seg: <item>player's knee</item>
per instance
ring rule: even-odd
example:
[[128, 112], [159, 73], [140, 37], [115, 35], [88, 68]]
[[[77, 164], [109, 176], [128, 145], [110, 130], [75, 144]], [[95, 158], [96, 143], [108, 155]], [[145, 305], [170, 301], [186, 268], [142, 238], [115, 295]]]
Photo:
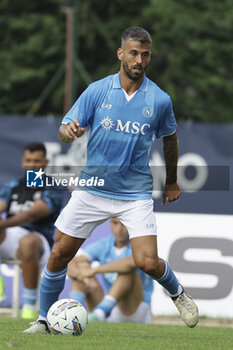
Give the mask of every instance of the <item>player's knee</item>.
[[62, 267], [68, 264], [72, 257], [70, 258], [61, 248], [60, 250], [60, 246], [55, 244], [51, 252], [49, 260], [49, 265], [54, 267], [58, 267], [62, 266]]
[[5, 240], [6, 236], [6, 230], [2, 229], [1, 231], [0, 238], [0, 244], [1, 246], [1, 242], [2, 244], [4, 240]]
[[138, 268], [139, 268], [144, 272], [152, 276], [155, 276], [157, 271], [159, 270], [159, 261], [153, 257], [143, 257], [143, 256], [139, 258], [135, 262]]
[[40, 257], [41, 253], [41, 252], [43, 249], [43, 244], [39, 237], [33, 234], [28, 234], [26, 235], [20, 239], [19, 243], [19, 247], [18, 254], [20, 259], [27, 258], [32, 259], [30, 258]]
[[56, 266], [59, 261], [61, 260], [62, 256], [61, 251], [54, 246], [54, 247], [51, 252], [49, 260], [52, 265], [55, 266]]

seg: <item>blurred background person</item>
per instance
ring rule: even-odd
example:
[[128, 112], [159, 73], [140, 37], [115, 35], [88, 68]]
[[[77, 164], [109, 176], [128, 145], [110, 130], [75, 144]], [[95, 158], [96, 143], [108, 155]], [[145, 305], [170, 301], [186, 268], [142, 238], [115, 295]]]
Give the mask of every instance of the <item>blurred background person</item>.
[[[44, 187], [26, 188], [26, 178], [24, 175], [21, 179], [9, 182], [0, 189], [0, 214], [6, 212], [6, 219], [0, 221], [0, 260], [14, 260], [19, 259], [21, 263], [24, 284], [23, 295], [23, 299], [22, 318], [29, 319], [33, 319], [37, 316], [36, 311], [37, 291], [39, 275], [41, 267], [45, 265], [49, 256], [53, 242], [54, 228], [54, 222], [60, 211], [62, 200], [62, 191], [47, 191]], [[37, 170], [42, 171], [47, 166], [48, 162], [46, 158], [46, 150], [43, 143], [30, 143], [25, 147], [22, 162], [22, 167], [26, 170]], [[1, 275], [0, 282], [0, 302], [5, 301], [4, 284], [3, 278]]]
[[[81, 250], [81, 255], [77, 256], [70, 262], [68, 270], [68, 275], [73, 279], [71, 287], [70, 298], [77, 300], [84, 304], [87, 304], [88, 310], [93, 312], [89, 313], [89, 321], [128, 322], [132, 322], [149, 323], [151, 318], [150, 302], [153, 289], [153, 283], [152, 278], [140, 270], [136, 268], [132, 255], [131, 246], [127, 229], [117, 218], [112, 218], [110, 222], [113, 234], [108, 237], [95, 242]], [[102, 273], [103, 278], [104, 290], [95, 276], [98, 273]], [[97, 267], [91, 267], [92, 261], [97, 261], [101, 264]]]

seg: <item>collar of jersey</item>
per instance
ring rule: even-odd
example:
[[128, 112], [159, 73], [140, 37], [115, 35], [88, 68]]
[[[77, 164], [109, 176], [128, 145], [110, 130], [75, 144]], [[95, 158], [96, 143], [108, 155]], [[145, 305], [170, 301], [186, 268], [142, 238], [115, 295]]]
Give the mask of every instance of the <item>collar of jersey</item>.
[[[116, 73], [113, 77], [113, 88], [117, 89], [121, 89], [122, 87], [121, 88], [120, 76], [120, 72]], [[138, 90], [142, 90], [141, 91], [147, 92], [148, 88], [148, 79], [145, 75], [143, 81]]]

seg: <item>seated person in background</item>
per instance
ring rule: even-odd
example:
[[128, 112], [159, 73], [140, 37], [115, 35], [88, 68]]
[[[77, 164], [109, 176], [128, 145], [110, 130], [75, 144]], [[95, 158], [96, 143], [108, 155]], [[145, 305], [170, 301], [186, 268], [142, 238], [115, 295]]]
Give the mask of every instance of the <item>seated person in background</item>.
[[[22, 318], [32, 319], [37, 317], [35, 308], [37, 297], [38, 280], [40, 268], [46, 264], [53, 244], [54, 226], [54, 222], [59, 214], [62, 203], [62, 191], [57, 191], [47, 190], [43, 187], [27, 188], [25, 176], [18, 180], [9, 182], [0, 189], [0, 214], [6, 211], [6, 219], [0, 221], [0, 263], [2, 259], [12, 260], [19, 259], [21, 262], [24, 284]], [[44, 144], [40, 143], [31, 143], [25, 147], [22, 161], [22, 165], [25, 170], [35, 170], [44, 169], [48, 162], [46, 158], [46, 150]], [[4, 281], [1, 275], [0, 282], [0, 303], [5, 299], [4, 288]]]
[[[150, 301], [151, 303], [151, 295], [153, 291], [153, 280], [141, 270], [137, 269], [133, 259], [128, 233], [126, 227], [116, 218], [112, 218], [110, 222], [113, 234], [108, 237], [95, 242], [82, 249], [81, 255], [77, 256], [69, 263], [68, 274], [73, 280], [69, 297], [79, 301], [84, 304], [87, 303], [88, 310], [93, 312], [89, 313], [88, 318], [89, 321], [127, 322], [149, 323], [151, 318]], [[103, 274], [103, 280], [107, 295], [105, 295], [103, 290], [95, 276], [98, 273]], [[92, 261], [98, 261], [101, 265], [97, 267], [90, 267]]]

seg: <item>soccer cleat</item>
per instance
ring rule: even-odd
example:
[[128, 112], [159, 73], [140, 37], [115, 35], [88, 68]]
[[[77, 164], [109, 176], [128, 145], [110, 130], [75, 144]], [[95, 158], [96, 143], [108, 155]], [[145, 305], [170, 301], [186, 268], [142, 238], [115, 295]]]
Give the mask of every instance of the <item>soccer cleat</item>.
[[5, 290], [5, 285], [4, 280], [2, 276], [0, 276], [0, 303], [1, 303], [6, 299]]
[[197, 306], [189, 295], [188, 296], [184, 290], [183, 290], [181, 294], [178, 297], [172, 298], [173, 301], [178, 310], [179, 310], [181, 318], [187, 326], [191, 328], [195, 327], [198, 322], [199, 318], [199, 315]]
[[98, 315], [97, 316], [96, 312], [91, 312], [93, 313], [89, 313], [88, 316], [88, 322], [99, 322], [100, 321]]
[[22, 308], [21, 317], [23, 319], [35, 319], [37, 318], [37, 314], [36, 311], [28, 307], [24, 307]]
[[38, 320], [35, 322], [31, 322], [30, 324], [31, 326], [27, 329], [23, 331], [23, 333], [34, 334], [45, 334], [50, 333], [48, 326], [46, 322], [47, 321], [42, 320]]

